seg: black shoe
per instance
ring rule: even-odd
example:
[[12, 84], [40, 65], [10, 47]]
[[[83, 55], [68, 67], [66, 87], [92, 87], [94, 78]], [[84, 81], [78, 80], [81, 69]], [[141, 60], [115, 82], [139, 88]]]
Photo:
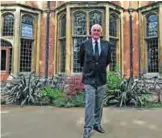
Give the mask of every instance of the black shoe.
[[90, 138], [90, 130], [84, 130], [84, 134], [83, 138]]
[[90, 135], [85, 135], [87, 136], [83, 136], [83, 138], [90, 138]]
[[104, 129], [100, 126], [94, 126], [94, 128], [93, 129], [100, 133], [105, 133]]

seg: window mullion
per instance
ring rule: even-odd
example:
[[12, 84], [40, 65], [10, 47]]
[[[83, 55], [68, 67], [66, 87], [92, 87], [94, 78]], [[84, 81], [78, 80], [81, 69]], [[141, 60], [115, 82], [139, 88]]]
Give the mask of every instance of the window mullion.
[[34, 22], [33, 17], [32, 17], [29, 15], [24, 15], [22, 16], [22, 20], [21, 24], [22, 26], [21, 35], [21, 39], [20, 56], [20, 72], [31, 72], [32, 70], [32, 59], [33, 61], [32, 57], [34, 49]]

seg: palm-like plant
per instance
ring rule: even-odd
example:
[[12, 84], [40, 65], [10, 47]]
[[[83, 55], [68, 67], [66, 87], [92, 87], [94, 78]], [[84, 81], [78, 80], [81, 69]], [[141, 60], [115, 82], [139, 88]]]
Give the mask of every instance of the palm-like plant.
[[[136, 80], [130, 78], [128, 79], [121, 78], [120, 76], [116, 76], [115, 74], [112, 74], [108, 80], [108, 90], [106, 94], [105, 95], [104, 100], [104, 104], [106, 105], [113, 104], [111, 103], [116, 104], [121, 107], [124, 105], [130, 105], [134, 104], [136, 106], [141, 106], [145, 105], [148, 101], [148, 96], [150, 97], [151, 95], [145, 87], [144, 88], [139, 85], [139, 81], [138, 79]], [[111, 85], [112, 84], [114, 85]]]
[[30, 75], [18, 74], [17, 76], [13, 76], [13, 79], [6, 84], [5, 91], [5, 95], [7, 95], [7, 103], [21, 104], [22, 107], [25, 104], [36, 104], [40, 103], [41, 95], [40, 90], [44, 83], [37, 77], [36, 77], [34, 72], [32, 72], [28, 74]]

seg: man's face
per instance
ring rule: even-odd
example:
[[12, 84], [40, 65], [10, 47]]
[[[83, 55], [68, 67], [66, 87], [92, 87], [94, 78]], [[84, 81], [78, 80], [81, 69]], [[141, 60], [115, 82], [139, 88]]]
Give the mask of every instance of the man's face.
[[94, 26], [91, 30], [91, 36], [96, 40], [100, 38], [101, 34], [101, 28], [98, 26]]

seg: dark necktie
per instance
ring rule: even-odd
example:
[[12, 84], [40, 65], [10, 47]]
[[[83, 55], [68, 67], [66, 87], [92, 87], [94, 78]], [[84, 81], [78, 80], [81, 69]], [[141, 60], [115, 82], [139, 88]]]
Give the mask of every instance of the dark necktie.
[[97, 40], [96, 42], [95, 40], [95, 56], [97, 60], [99, 56], [98, 44]]

